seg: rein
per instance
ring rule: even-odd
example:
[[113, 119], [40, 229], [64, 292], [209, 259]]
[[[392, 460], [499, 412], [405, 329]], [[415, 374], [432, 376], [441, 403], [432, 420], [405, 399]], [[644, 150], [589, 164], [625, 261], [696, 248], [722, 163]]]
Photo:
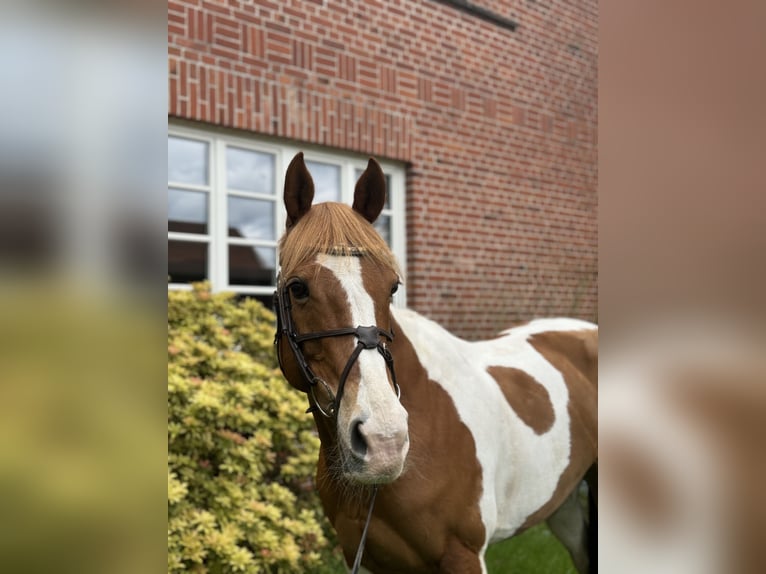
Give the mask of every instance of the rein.
[[368, 530], [371, 519], [375, 501], [378, 490], [378, 486], [374, 484], [368, 513], [359, 544], [352, 569], [350, 574], [357, 574], [360, 567]]

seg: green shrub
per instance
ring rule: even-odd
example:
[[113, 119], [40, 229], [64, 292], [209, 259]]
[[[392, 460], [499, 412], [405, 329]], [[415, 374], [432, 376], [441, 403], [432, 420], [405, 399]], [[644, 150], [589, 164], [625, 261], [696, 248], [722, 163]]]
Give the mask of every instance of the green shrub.
[[274, 315], [252, 298], [237, 303], [232, 294], [211, 294], [208, 284], [199, 284], [191, 291], [170, 291], [168, 300], [168, 572], [303, 572], [323, 570], [328, 561], [339, 560], [331, 551], [330, 534], [309, 477], [313, 477], [319, 443], [310, 417], [305, 415], [306, 399], [287, 385], [277, 367], [272, 348]]

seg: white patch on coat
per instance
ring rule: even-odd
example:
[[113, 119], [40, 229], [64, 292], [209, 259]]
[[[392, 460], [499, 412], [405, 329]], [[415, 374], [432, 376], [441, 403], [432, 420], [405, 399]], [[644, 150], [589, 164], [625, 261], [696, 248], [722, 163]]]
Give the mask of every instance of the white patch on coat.
[[[574, 331], [596, 329], [592, 323], [570, 319], [537, 320], [518, 328], [506, 330], [498, 339], [478, 342], [467, 342], [452, 335], [440, 326], [410, 310], [394, 308], [394, 315], [401, 328], [412, 343], [430, 378], [444, 388], [452, 399], [460, 418], [472, 433], [483, 477], [480, 511], [487, 535], [486, 544], [510, 537], [529, 517], [552, 497], [560, 476], [567, 467], [570, 459], [570, 419], [567, 408], [569, 394], [562, 374], [541, 355], [527, 340], [532, 334], [553, 331]], [[486, 370], [491, 366], [509, 367], [524, 371], [545, 387], [552, 403], [555, 419], [551, 428], [540, 436], [522, 421], [508, 403], [496, 381]]]
[[[384, 360], [377, 349], [363, 350], [357, 359], [361, 375], [355, 409], [341, 407], [339, 415], [341, 425], [348, 426], [353, 419], [361, 417], [369, 434], [378, 433], [384, 436], [390, 436], [407, 429], [407, 412], [401, 405], [388, 378], [387, 368]], [[359, 257], [321, 254], [317, 258], [318, 263], [332, 272], [339, 281], [348, 301], [352, 327], [376, 325], [376, 320], [373, 300], [364, 287]]]

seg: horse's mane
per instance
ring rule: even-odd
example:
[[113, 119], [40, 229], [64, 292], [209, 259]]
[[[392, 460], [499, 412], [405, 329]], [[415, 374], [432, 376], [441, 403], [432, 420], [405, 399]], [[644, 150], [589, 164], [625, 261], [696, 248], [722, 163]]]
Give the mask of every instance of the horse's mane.
[[290, 229], [280, 238], [279, 247], [281, 272], [284, 277], [290, 277], [300, 264], [310, 260], [314, 260], [319, 253], [365, 257], [380, 267], [392, 269], [401, 277], [401, 273], [394, 256], [387, 244], [366, 219], [346, 205], [334, 202], [326, 202], [315, 205]]

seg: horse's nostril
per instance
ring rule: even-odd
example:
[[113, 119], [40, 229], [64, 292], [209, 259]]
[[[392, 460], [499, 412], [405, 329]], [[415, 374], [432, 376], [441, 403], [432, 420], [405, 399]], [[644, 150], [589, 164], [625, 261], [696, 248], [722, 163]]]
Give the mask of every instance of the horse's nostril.
[[367, 442], [361, 429], [363, 423], [361, 420], [357, 420], [352, 424], [351, 431], [351, 448], [354, 455], [362, 459], [367, 453], [368, 447]]

